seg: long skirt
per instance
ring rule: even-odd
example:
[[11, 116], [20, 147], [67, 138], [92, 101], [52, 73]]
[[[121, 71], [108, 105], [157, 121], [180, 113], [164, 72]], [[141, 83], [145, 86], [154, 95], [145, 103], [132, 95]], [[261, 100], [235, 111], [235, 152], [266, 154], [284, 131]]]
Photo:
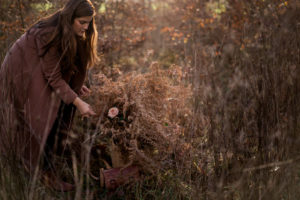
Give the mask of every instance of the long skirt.
[[46, 143], [42, 160], [42, 170], [55, 170], [55, 166], [53, 164], [56, 160], [60, 160], [62, 159], [57, 159], [55, 158], [60, 158], [66, 156], [70, 156], [70, 149], [68, 149], [67, 145], [67, 141], [68, 141], [70, 137], [68, 133], [70, 132], [76, 108], [73, 104], [68, 105], [61, 102], [61, 103], [57, 117], [51, 130]]

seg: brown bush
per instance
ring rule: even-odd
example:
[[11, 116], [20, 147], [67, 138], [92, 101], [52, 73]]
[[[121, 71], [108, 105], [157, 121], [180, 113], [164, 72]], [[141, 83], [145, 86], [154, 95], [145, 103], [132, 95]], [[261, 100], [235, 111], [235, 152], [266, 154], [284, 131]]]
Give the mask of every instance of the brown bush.
[[[181, 80], [181, 67], [175, 66], [169, 70], [162, 70], [157, 63], [153, 63], [150, 68], [150, 71], [144, 74], [139, 74], [131, 73], [121, 76], [115, 81], [113, 81], [100, 74], [94, 76], [94, 83], [99, 82], [93, 88], [93, 94], [92, 101], [95, 106], [98, 117], [94, 122], [96, 129], [100, 130], [98, 137], [99, 141], [96, 138], [96, 143], [103, 143], [103, 137], [111, 138], [107, 145], [107, 149], [116, 146], [121, 150], [123, 166], [132, 162], [137, 163], [147, 172], [156, 172], [172, 167], [167, 164], [172, 162], [171, 158], [176, 152], [176, 146], [181, 142], [181, 138], [184, 133], [184, 128], [188, 123], [188, 121], [191, 116], [191, 87], [185, 86]], [[119, 111], [118, 117], [112, 118], [108, 117], [108, 110], [113, 107], [117, 107]], [[113, 160], [115, 155], [111, 155]]]

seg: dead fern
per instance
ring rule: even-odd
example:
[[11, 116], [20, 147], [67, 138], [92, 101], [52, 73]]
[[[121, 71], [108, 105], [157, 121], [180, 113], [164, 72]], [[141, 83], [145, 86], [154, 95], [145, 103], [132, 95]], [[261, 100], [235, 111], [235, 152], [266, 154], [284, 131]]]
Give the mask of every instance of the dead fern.
[[[96, 143], [101, 143], [104, 137], [111, 138], [108, 143], [106, 151], [110, 154], [113, 166], [126, 166], [134, 163], [139, 165], [146, 172], [155, 173], [169, 167], [166, 163], [170, 163], [178, 149], [178, 144], [183, 144], [180, 137], [183, 133], [185, 124], [191, 115], [190, 103], [191, 95], [191, 90], [190, 85], [186, 86], [182, 80], [181, 67], [173, 65], [169, 70], [162, 70], [158, 63], [154, 63], [149, 67], [149, 72], [142, 74], [129, 73], [121, 76], [115, 81], [109, 79], [102, 74], [98, 74], [93, 77], [93, 93], [91, 100], [98, 115], [94, 121], [95, 125], [100, 118], [97, 129], [101, 130]], [[111, 119], [108, 115], [108, 110], [113, 107], [118, 108], [119, 112], [117, 116]]]

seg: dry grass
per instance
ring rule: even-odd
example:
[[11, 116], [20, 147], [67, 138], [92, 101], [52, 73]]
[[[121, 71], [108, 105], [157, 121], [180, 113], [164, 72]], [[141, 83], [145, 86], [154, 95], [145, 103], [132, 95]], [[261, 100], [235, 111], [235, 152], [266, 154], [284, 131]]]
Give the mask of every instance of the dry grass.
[[[279, 1], [240, 1], [223, 13], [218, 20], [205, 28], [196, 31], [191, 35], [204, 36], [193, 40], [197, 45], [191, 45], [195, 62], [187, 77], [180, 66], [173, 65], [163, 70], [157, 63], [153, 63], [145, 73], [121, 73], [117, 70], [106, 76], [99, 73], [90, 77], [93, 96], [88, 100], [95, 108], [97, 116], [90, 120], [82, 120], [77, 116], [71, 139], [65, 141], [71, 153], [67, 159], [58, 158], [57, 163], [68, 178], [75, 181], [77, 187], [75, 192], [64, 194], [54, 192], [37, 183], [33, 188], [32, 181], [14, 161], [8, 163], [2, 157], [0, 163], [0, 199], [28, 199], [30, 195], [35, 198], [54, 199], [143, 199], [282, 199], [296, 200], [300, 198], [299, 188], [300, 184], [299, 143], [299, 111], [300, 65], [299, 2], [290, 0], [286, 3]], [[134, 184], [125, 185], [112, 194], [99, 187], [99, 168], [106, 168], [104, 160], [112, 166], [123, 166], [133, 163], [141, 167], [142, 180]], [[110, 107], [117, 107], [121, 113], [112, 120], [106, 116]], [[5, 124], [2, 120], [1, 124], [2, 132]], [[218, 54], [210, 51], [217, 50]]]

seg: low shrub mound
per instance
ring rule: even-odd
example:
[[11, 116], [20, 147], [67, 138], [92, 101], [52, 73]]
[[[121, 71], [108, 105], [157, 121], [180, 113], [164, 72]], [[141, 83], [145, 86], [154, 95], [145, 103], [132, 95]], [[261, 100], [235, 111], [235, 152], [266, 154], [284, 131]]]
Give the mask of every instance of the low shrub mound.
[[179, 66], [173, 66], [166, 70], [162, 70], [157, 63], [153, 63], [150, 67], [149, 72], [142, 74], [131, 73], [119, 76], [117, 80], [113, 81], [102, 74], [95, 75], [93, 78], [94, 85], [92, 86], [93, 94], [91, 98], [98, 117], [91, 121], [95, 136], [95, 141], [92, 151], [96, 151], [101, 158], [107, 158], [105, 162], [113, 167], [123, 167], [132, 164], [136, 164], [140, 166], [141, 170], [145, 172], [156, 173], [161, 170], [166, 170], [174, 165], [174, 159], [180, 158], [188, 148], [178, 148], [185, 145], [183, 140], [184, 130], [191, 116], [191, 87], [183, 82], [184, 78]]

